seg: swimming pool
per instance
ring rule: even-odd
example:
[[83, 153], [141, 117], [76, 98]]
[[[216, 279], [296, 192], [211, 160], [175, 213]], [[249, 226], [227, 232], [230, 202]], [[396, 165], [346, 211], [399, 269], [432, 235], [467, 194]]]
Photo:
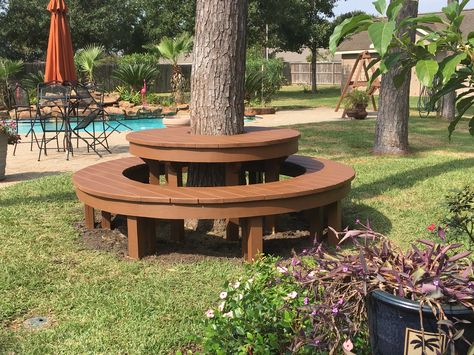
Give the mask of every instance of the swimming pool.
[[[108, 124], [112, 127], [108, 129], [111, 130], [116, 127], [119, 132], [130, 131], [124, 125], [128, 126], [130, 130], [137, 131], [151, 129], [165, 128], [162, 118], [142, 118], [138, 119], [126, 119], [118, 121], [108, 121]], [[31, 127], [30, 123], [20, 123], [18, 129], [20, 134], [24, 135], [28, 133]], [[41, 132], [42, 130], [40, 123], [36, 123], [34, 128], [36, 132]], [[95, 122], [96, 130], [99, 131], [102, 129], [102, 122]], [[48, 128], [54, 129], [55, 123], [47, 124]], [[92, 127], [87, 129], [91, 132]], [[121, 126], [119, 122], [125, 124]], [[74, 127], [75, 123], [72, 123], [72, 127]]]

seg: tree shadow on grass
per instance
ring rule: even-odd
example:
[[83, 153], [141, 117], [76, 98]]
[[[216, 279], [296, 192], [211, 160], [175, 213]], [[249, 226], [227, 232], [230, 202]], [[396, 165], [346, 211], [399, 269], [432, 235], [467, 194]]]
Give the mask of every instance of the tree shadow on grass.
[[474, 158], [462, 159], [454, 160], [434, 165], [421, 167], [410, 170], [397, 173], [389, 176], [377, 181], [358, 186], [352, 190], [352, 194], [361, 198], [369, 198], [381, 195], [384, 191], [388, 191], [396, 189], [400, 190], [409, 188], [419, 181], [446, 173], [452, 171], [466, 169], [474, 167]]

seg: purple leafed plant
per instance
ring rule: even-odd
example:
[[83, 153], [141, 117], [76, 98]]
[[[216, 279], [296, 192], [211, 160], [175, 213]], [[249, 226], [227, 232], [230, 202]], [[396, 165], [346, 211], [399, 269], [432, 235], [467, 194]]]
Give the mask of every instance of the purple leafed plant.
[[444, 315], [442, 306], [448, 304], [460, 304], [474, 311], [474, 275], [472, 263], [468, 258], [469, 252], [459, 252], [460, 244], [438, 244], [428, 240], [419, 240], [417, 245], [413, 244], [409, 250], [405, 251], [394, 245], [387, 237], [372, 230], [369, 224], [365, 225], [359, 222], [360, 230], [347, 230], [339, 234], [340, 240], [339, 245], [352, 243], [353, 249], [343, 250], [339, 247], [337, 253], [329, 253], [320, 245], [298, 256], [294, 256], [291, 262], [281, 262], [278, 267], [287, 268], [289, 273], [307, 290], [306, 295], [310, 301], [300, 307], [301, 316], [305, 319], [309, 319], [313, 326], [312, 331], [299, 334], [293, 345], [313, 344], [333, 352], [343, 343], [343, 351], [351, 354], [352, 346], [351, 339], [365, 329], [367, 322], [366, 297], [371, 291], [380, 290], [411, 300], [420, 302], [420, 306], [429, 305], [439, 321], [439, 325], [446, 328], [448, 340], [463, 338], [462, 331], [458, 332], [454, 323]]

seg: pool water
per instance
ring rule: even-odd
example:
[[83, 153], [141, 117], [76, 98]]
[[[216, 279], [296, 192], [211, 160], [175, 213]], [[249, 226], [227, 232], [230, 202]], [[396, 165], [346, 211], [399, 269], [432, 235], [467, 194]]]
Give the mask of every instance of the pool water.
[[[128, 130], [137, 131], [151, 129], [165, 128], [162, 118], [143, 118], [139, 119], [126, 119], [118, 121], [107, 121], [110, 126], [109, 131], [116, 127], [118, 132], [130, 131]], [[30, 131], [31, 127], [31, 123], [21, 123], [20, 121], [18, 128], [20, 134], [25, 135]], [[96, 122], [94, 123], [96, 131], [102, 131], [102, 122]], [[42, 132], [41, 124], [36, 123], [34, 128], [36, 132]], [[47, 124], [47, 128], [54, 129], [56, 124], [52, 123]], [[92, 131], [92, 127], [90, 127], [86, 130]], [[72, 123], [72, 127], [73, 129], [76, 123]], [[121, 125], [119, 122], [123, 123], [125, 125]], [[125, 127], [128, 126], [129, 128]]]

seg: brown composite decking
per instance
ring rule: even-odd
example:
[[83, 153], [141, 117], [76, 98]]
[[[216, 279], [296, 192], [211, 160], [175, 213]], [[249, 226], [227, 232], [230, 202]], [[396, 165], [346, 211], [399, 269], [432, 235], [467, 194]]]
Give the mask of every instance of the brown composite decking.
[[[328, 224], [338, 230], [341, 226], [341, 209], [340, 202], [350, 191], [351, 182], [355, 176], [354, 170], [349, 166], [328, 160], [297, 156], [292, 156], [282, 165], [281, 174], [295, 176], [290, 179], [262, 184], [215, 187], [174, 187], [163, 185], [152, 185], [129, 179], [123, 172], [144, 164], [140, 158], [126, 158], [107, 162], [88, 167], [74, 174], [73, 179], [78, 197], [85, 204], [86, 224], [92, 229], [94, 225], [93, 214], [94, 208], [103, 211], [103, 226], [110, 227], [110, 213], [128, 216], [129, 254], [133, 259], [155, 252], [153, 219], [164, 219], [179, 220], [191, 218], [204, 219], [239, 219], [242, 229], [244, 257], [250, 262], [258, 252], [263, 252], [262, 229], [262, 217], [306, 210], [311, 210], [311, 233], [321, 235], [322, 227], [322, 207], [327, 208]], [[335, 243], [335, 236], [330, 234], [330, 243]]]

